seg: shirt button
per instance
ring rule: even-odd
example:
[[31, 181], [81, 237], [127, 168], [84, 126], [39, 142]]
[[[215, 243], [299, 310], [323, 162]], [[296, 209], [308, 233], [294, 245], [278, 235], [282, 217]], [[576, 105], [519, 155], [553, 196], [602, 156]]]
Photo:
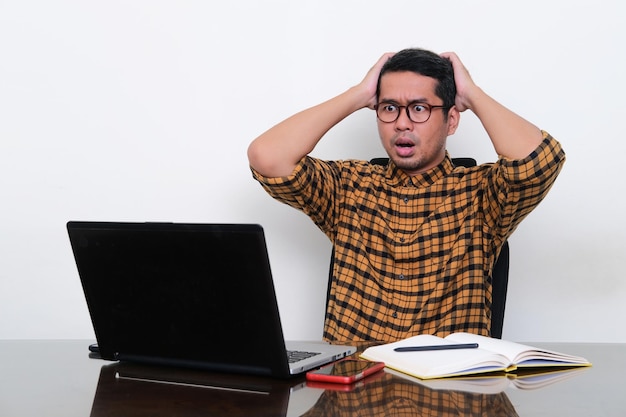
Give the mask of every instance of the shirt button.
[[407, 197], [406, 197], [402, 200], [406, 203], [410, 202], [409, 201], [409, 198]]
[[406, 277], [402, 274], [401, 273], [398, 277], [400, 280], [404, 280], [405, 278]]
[[395, 311], [392, 315], [393, 318], [397, 318], [397, 314]]

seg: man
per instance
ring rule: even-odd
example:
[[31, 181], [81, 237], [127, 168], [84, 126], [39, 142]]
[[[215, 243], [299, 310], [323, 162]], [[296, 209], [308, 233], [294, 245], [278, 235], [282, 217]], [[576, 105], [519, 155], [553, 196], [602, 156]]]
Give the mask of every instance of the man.
[[[383, 55], [360, 83], [332, 99], [294, 115], [268, 130], [251, 143], [247, 153], [254, 176], [273, 197], [305, 212], [331, 240], [334, 246], [333, 278], [324, 327], [324, 338], [334, 342], [372, 340], [388, 342], [423, 333], [443, 336], [460, 330], [489, 336], [491, 316], [491, 269], [502, 245], [526, 215], [543, 199], [554, 182], [565, 160], [560, 144], [548, 134], [495, 101], [476, 85], [455, 53], [437, 54], [417, 48]], [[352, 113], [366, 107], [376, 110], [379, 135], [390, 160], [387, 167], [376, 166], [363, 161], [321, 161], [308, 155], [328, 130]], [[446, 151], [446, 139], [457, 130], [461, 112], [468, 109], [475, 113], [482, 123], [499, 157], [498, 162], [471, 168], [454, 167]]]

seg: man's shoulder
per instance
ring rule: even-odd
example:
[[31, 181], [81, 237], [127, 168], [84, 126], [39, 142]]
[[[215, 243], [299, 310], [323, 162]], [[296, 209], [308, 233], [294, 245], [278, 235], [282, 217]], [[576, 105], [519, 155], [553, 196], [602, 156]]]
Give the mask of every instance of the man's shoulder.
[[326, 160], [308, 156], [304, 163], [315, 168], [329, 168], [341, 171], [352, 172], [356, 174], [365, 173], [379, 172], [381, 173], [385, 171], [385, 166], [383, 165], [364, 160], [356, 159], [348, 159]]

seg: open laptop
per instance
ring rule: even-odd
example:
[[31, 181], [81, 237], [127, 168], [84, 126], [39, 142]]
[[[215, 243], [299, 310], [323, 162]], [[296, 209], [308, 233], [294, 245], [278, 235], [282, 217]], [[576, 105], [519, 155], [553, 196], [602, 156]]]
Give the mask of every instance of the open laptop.
[[[103, 359], [190, 367], [218, 371], [286, 377], [296, 375], [356, 352], [355, 346], [338, 346], [320, 342], [285, 343], [284, 339], [263, 230], [259, 224], [192, 224], [158, 223], [82, 222], [72, 221], [67, 224], [68, 233], [95, 333], [99, 352]], [[301, 360], [295, 362], [288, 354], [294, 351]]]

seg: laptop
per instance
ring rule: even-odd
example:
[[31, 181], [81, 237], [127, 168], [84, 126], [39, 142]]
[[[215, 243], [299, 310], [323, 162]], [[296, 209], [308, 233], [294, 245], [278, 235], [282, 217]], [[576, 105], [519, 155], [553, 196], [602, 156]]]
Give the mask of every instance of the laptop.
[[224, 372], [264, 375], [282, 378], [296, 375], [352, 354], [357, 350], [354, 346], [339, 346], [321, 342], [285, 342], [282, 329], [263, 228], [255, 224], [205, 224], [94, 222], [69, 221], [67, 225], [68, 234], [95, 333], [99, 354], [102, 359], [189, 367]]

